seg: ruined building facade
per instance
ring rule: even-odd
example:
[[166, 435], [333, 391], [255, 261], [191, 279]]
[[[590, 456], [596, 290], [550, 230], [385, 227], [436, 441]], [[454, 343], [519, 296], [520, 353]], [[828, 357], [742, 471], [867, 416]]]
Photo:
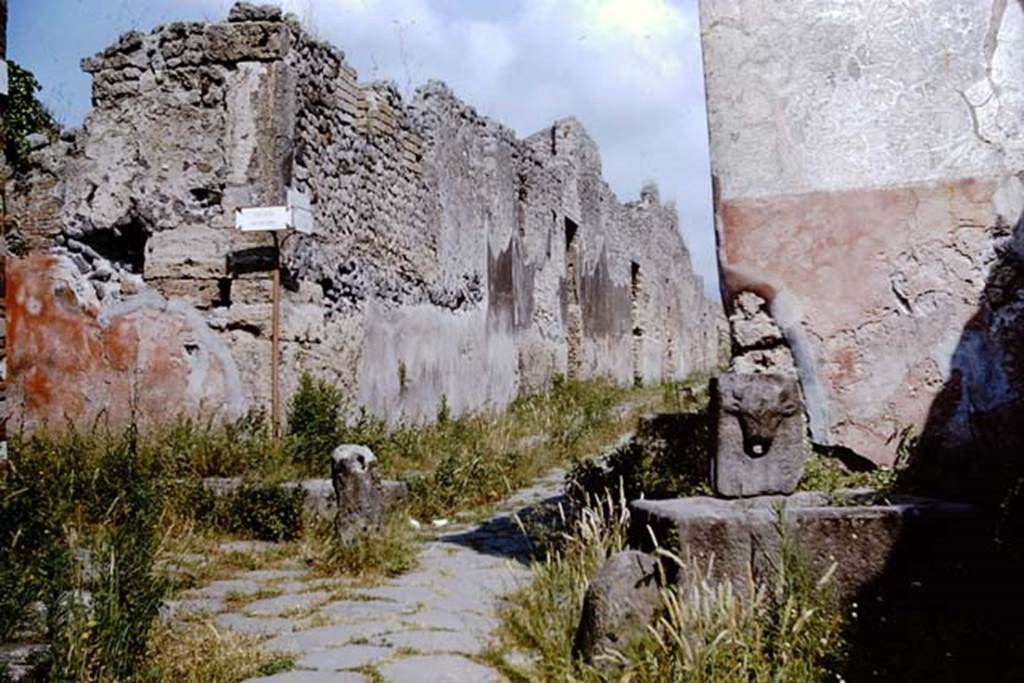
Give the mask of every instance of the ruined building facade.
[[726, 305], [733, 311], [739, 294], [750, 291], [767, 301], [792, 353], [809, 408], [810, 426], [815, 442], [846, 448], [883, 465], [894, 462], [901, 434], [920, 434], [929, 452], [972, 450], [982, 454], [1021, 448], [1020, 414], [1024, 399], [1024, 4], [1021, 0], [934, 1], [909, 3], [815, 0], [781, 3], [702, 0], [701, 13], [721, 279]]
[[82, 65], [93, 77], [93, 108], [81, 129], [34, 153], [36, 168], [11, 191], [12, 217], [30, 255], [9, 265], [9, 356], [14, 425], [82, 423], [200, 411], [232, 416], [269, 403], [271, 363], [271, 277], [275, 248], [271, 233], [240, 233], [233, 228], [236, 208], [283, 204], [288, 188], [308, 194], [317, 228], [313, 235], [291, 234], [282, 241], [281, 371], [283, 396], [291, 394], [303, 369], [338, 384], [353, 401], [394, 422], [431, 419], [445, 400], [454, 412], [504, 406], [520, 392], [541, 388], [558, 375], [653, 381], [709, 370], [717, 364], [716, 308], [705, 297], [678, 230], [676, 213], [649, 187], [635, 202], [621, 203], [602, 179], [599, 151], [576, 119], [566, 119], [525, 139], [475, 112], [440, 83], [431, 82], [406, 103], [390, 83], [361, 84], [338, 50], [314, 39], [276, 9], [238, 5], [224, 23], [177, 23], [130, 35]]

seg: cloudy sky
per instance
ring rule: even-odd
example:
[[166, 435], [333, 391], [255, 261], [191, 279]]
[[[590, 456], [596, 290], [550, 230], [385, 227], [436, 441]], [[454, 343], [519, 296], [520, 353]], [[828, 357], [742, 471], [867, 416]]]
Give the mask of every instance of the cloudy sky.
[[[447, 81], [462, 99], [525, 136], [570, 113], [580, 119], [601, 147], [605, 177], [622, 200], [634, 199], [645, 181], [657, 181], [663, 198], [676, 202], [684, 237], [709, 292], [717, 292], [696, 0], [280, 0], [313, 32], [339, 46], [364, 80], [392, 78], [406, 94], [431, 77]], [[175, 20], [218, 20], [224, 18], [233, 0], [9, 0], [8, 57], [31, 69], [43, 86], [42, 99], [64, 125], [79, 125], [89, 106], [89, 78], [79, 70], [79, 60], [103, 49], [125, 30], [149, 30], [157, 24]]]

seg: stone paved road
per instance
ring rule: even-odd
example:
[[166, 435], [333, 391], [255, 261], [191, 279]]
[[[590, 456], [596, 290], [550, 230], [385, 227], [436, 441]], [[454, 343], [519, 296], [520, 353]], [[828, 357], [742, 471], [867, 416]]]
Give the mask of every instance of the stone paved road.
[[[372, 588], [353, 588], [344, 599], [333, 600], [330, 582], [313, 578], [300, 569], [241, 572], [231, 579], [216, 581], [185, 596], [173, 608], [185, 611], [201, 610], [217, 614], [216, 621], [221, 627], [266, 636], [265, 647], [296, 654], [297, 670], [253, 680], [271, 683], [312, 683], [322, 681], [370, 681], [365, 675], [350, 670], [370, 666], [385, 680], [397, 683], [503, 681], [498, 672], [470, 658], [485, 649], [498, 622], [495, 612], [497, 599], [530, 575], [527, 564], [528, 542], [509, 513], [558, 495], [564, 472], [555, 469], [537, 483], [507, 500], [496, 515], [481, 524], [445, 527], [440, 535], [424, 544], [417, 569]], [[231, 599], [275, 592], [275, 596], [257, 599], [231, 612]]]

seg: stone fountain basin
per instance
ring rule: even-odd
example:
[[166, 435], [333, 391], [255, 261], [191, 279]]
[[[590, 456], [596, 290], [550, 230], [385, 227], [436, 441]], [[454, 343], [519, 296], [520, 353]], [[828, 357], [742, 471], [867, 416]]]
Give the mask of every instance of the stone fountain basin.
[[905, 588], [926, 573], [931, 575], [940, 567], [955, 568], [966, 553], [972, 553], [992, 535], [980, 509], [972, 505], [904, 495], [884, 495], [868, 489], [850, 489], [832, 493], [808, 492], [737, 499], [694, 497], [659, 500], [637, 500], [630, 503], [632, 515], [631, 544], [649, 550], [653, 547], [652, 532], [658, 544], [706, 562], [712, 560], [712, 576], [732, 581], [741, 592], [746, 590], [750, 569], [758, 579], [768, 579], [779, 566], [784, 537], [816, 578], [823, 575], [835, 563], [833, 580], [841, 598], [851, 598], [864, 591]]

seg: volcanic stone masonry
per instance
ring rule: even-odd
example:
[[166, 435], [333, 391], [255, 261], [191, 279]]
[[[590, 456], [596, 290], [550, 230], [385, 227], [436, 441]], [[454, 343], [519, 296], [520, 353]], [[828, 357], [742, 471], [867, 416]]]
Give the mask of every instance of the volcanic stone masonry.
[[751, 291], [766, 301], [796, 362], [814, 442], [845, 448], [882, 465], [894, 462], [900, 433], [918, 432], [934, 452], [971, 448], [982, 455], [998, 448], [1019, 459], [1024, 373], [1024, 8], [1022, 0], [934, 0], [909, 3], [815, 0], [782, 3], [701, 0], [701, 19], [723, 298], [735, 321], [755, 320], [758, 299], [738, 295]]
[[31, 254], [11, 262], [8, 272], [10, 390], [15, 427], [122, 421], [133, 411], [142, 420], [183, 412], [236, 416], [269, 403], [271, 363], [271, 269], [276, 251], [270, 233], [240, 233], [233, 228], [236, 208], [283, 204], [287, 189], [305, 192], [311, 199], [317, 232], [282, 240], [282, 394], [290, 395], [304, 369], [338, 384], [356, 404], [394, 422], [432, 420], [444, 400], [454, 413], [509, 403], [519, 392], [543, 387], [559, 374], [583, 378], [605, 376], [622, 383], [677, 378], [717, 366], [720, 310], [706, 299], [678, 230], [677, 214], [648, 186], [637, 201], [621, 204], [602, 179], [599, 152], [579, 122], [569, 117], [523, 140], [457, 99], [443, 83], [429, 82], [407, 104], [387, 81], [361, 84], [340, 51], [313, 38], [278, 8], [236, 4], [225, 23], [172, 23], [145, 34], [133, 32], [82, 65], [93, 77], [93, 108], [83, 125], [33, 153], [34, 169], [9, 190], [12, 220]]

